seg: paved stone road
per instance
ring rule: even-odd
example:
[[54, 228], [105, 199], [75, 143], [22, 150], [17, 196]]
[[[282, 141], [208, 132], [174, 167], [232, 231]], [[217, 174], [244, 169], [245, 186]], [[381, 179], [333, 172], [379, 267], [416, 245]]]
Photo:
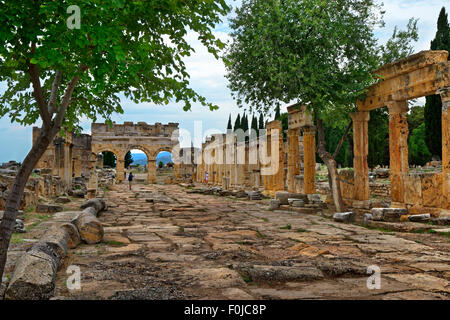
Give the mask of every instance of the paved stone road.
[[[360, 226], [336, 223], [325, 216], [299, 214], [286, 211], [268, 211], [267, 201], [250, 201], [187, 193], [185, 188], [175, 185], [135, 185], [132, 192], [125, 183], [106, 193], [110, 209], [100, 217], [105, 227], [104, 243], [97, 245], [84, 245], [72, 250], [58, 274], [56, 294], [57, 298], [110, 299], [450, 299], [450, 242], [448, 237], [430, 234], [387, 232], [368, 229]], [[69, 291], [66, 287], [66, 268], [71, 264], [81, 267], [81, 291]], [[375, 264], [381, 268], [381, 290], [368, 290], [367, 285], [367, 267]]]

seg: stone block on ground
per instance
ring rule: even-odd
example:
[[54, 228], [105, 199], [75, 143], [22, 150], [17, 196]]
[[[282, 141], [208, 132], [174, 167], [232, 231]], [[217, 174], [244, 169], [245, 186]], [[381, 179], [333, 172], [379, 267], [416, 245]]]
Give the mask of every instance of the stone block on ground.
[[76, 248], [81, 242], [80, 234], [79, 234], [78, 230], [74, 224], [70, 223], [65, 223], [60, 226], [60, 227], [67, 231], [69, 237], [68, 238], [68, 248], [71, 249]]
[[432, 219], [433, 224], [438, 225], [450, 225], [450, 217], [439, 217], [441, 218], [436, 218]]
[[45, 232], [41, 239], [20, 257], [16, 264], [12, 278], [6, 291], [5, 298], [13, 300], [39, 300], [48, 299], [52, 297], [54, 291], [57, 271], [67, 253], [69, 235], [65, 229], [54, 226]]
[[275, 199], [271, 199], [273, 200], [270, 200], [269, 207], [270, 210], [275, 210], [279, 209], [280, 205], [280, 201]]
[[72, 201], [68, 198], [66, 197], [59, 197], [54, 201], [57, 203], [68, 203]]
[[30, 251], [23, 254], [17, 262], [15, 268], [12, 278], [6, 291], [5, 298], [8, 300], [40, 300], [52, 298], [54, 292], [57, 268], [52, 258], [44, 252], [34, 252]]
[[98, 220], [96, 216], [88, 212], [82, 212], [72, 223], [77, 227], [80, 237], [85, 243], [90, 244], [94, 244], [99, 243], [103, 240], [104, 231], [102, 223]]
[[408, 217], [409, 221], [414, 222], [428, 222], [430, 220], [431, 216], [430, 214], [421, 214], [419, 215], [409, 215]]
[[81, 209], [85, 209], [89, 207], [91, 207], [95, 209], [96, 211], [96, 215], [97, 215], [101, 212], [107, 209], [105, 200], [103, 199], [97, 198], [93, 198], [95, 199], [91, 199], [85, 202], [81, 205]]
[[38, 204], [36, 208], [36, 212], [41, 213], [53, 213], [63, 211], [63, 209], [61, 206], [50, 204]]
[[339, 213], [340, 212], [336, 213], [333, 216], [334, 221], [346, 223], [353, 222], [355, 219], [355, 213], [353, 212], [347, 212]]
[[401, 208], [373, 208], [371, 211], [373, 218], [373, 220], [377, 221], [396, 222], [400, 221], [400, 217], [403, 215], [407, 215], [407, 209]]
[[298, 208], [301, 207], [305, 207], [305, 202], [303, 200], [297, 199], [293, 199], [295, 200], [291, 201], [291, 206], [294, 207]]
[[369, 221], [373, 220], [373, 215], [371, 214], [366, 213], [368, 214], [364, 214], [362, 223], [364, 224], [362, 225], [367, 225]]

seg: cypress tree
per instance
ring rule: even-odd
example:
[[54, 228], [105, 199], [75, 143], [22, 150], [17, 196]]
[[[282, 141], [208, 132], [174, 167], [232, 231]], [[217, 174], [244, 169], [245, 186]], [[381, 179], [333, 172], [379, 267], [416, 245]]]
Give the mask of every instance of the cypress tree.
[[248, 122], [248, 118], [246, 114], [244, 113], [246, 112], [244, 112], [241, 123], [241, 129], [245, 132], [247, 132], [249, 128]]
[[128, 168], [131, 163], [133, 163], [133, 159], [132, 156], [131, 151], [128, 151], [126, 155], [125, 156], [125, 168]]
[[228, 130], [232, 129], [232, 127], [231, 114], [230, 114], [228, 122], [227, 129]]
[[239, 113], [235, 121], [234, 127], [234, 131], [239, 130], [237, 129], [241, 128], [241, 122], [240, 115]]
[[259, 129], [263, 129], [265, 128], [265, 124], [263, 115], [264, 114], [260, 113], [259, 118]]
[[[425, 140], [428, 148], [432, 155], [442, 157], [442, 103], [440, 95], [426, 96], [425, 113]], [[448, 20], [448, 16], [444, 7], [443, 7], [438, 18], [436, 38], [431, 43], [431, 50], [445, 50], [450, 51], [450, 26]]]
[[279, 119], [281, 116], [280, 110], [280, 106], [279, 105], [276, 107], [275, 116], [274, 120], [279, 120]]
[[257, 119], [255, 115], [252, 115], [251, 129], [253, 130], [253, 138], [256, 138], [258, 135], [258, 126]]

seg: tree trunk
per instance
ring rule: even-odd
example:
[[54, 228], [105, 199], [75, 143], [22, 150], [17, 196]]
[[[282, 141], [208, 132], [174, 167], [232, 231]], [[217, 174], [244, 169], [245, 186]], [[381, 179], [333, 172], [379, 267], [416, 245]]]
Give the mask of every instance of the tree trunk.
[[9, 244], [13, 231], [18, 210], [26, 184], [31, 173], [37, 163], [55, 136], [57, 131], [51, 128], [44, 126], [42, 126], [40, 134], [22, 164], [9, 191], [8, 198], [6, 202], [4, 215], [0, 225], [0, 283], [1, 283], [5, 266]]
[[342, 197], [338, 175], [337, 166], [336, 162], [333, 157], [330, 153], [326, 151], [326, 144], [323, 124], [322, 120], [316, 117], [318, 132], [318, 151], [319, 157], [323, 160], [327, 167], [329, 175], [329, 181], [331, 184], [331, 189], [334, 202], [337, 212], [344, 212], [345, 208]]

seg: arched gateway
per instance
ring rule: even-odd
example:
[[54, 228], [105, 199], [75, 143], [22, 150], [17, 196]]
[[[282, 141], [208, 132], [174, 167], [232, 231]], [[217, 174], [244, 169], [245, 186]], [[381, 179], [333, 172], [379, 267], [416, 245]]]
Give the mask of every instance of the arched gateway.
[[[138, 149], [143, 151], [147, 155], [148, 182], [153, 183], [156, 179], [156, 157], [160, 151], [168, 151], [170, 152], [178, 150], [179, 146], [178, 135], [178, 123], [170, 123], [166, 125], [159, 123], [152, 125], [142, 122], [133, 125], [133, 122], [124, 122], [124, 124], [118, 124], [114, 123], [111, 127], [106, 124], [94, 123], [91, 127], [91, 135], [92, 139], [91, 143], [92, 153], [97, 154], [104, 151], [109, 151], [114, 153], [117, 159], [116, 178], [118, 182], [123, 181], [124, 171], [125, 156], [127, 152], [133, 149]], [[172, 153], [176, 155], [177, 151]]]

